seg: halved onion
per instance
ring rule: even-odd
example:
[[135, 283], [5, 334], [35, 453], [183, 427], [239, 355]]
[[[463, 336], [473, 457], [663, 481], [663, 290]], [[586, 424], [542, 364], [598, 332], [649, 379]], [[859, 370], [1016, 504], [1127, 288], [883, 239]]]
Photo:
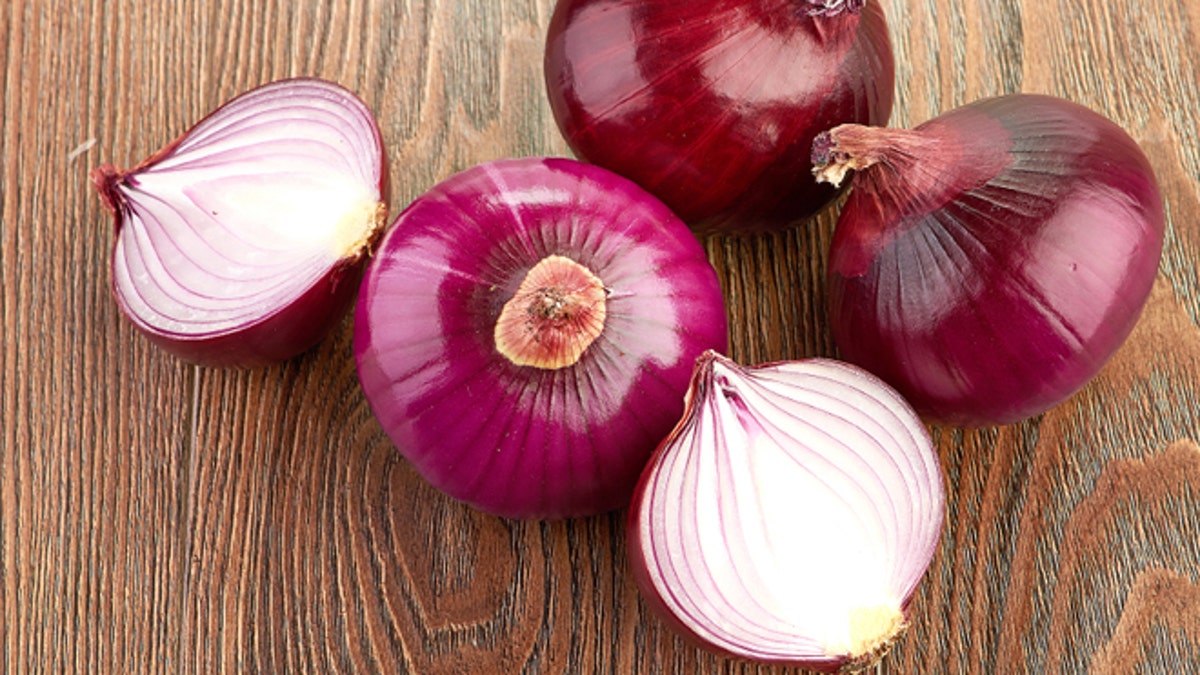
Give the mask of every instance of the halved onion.
[[104, 165], [92, 171], [91, 180], [114, 219], [115, 237], [111, 262], [113, 290], [123, 314], [154, 343], [188, 361], [206, 365], [248, 367], [282, 361], [314, 345], [343, 318], [355, 294], [363, 265], [386, 222], [384, 153], [376, 120], [363, 102], [340, 85], [316, 79], [293, 79], [270, 83], [231, 100], [141, 164], [127, 171]]
[[932, 558], [943, 524], [944, 496], [940, 464], [925, 428], [907, 403], [881, 380], [852, 365], [819, 359], [744, 368], [711, 351], [698, 359], [683, 419], [659, 449], [640, 480], [630, 510], [628, 536], [634, 577], [648, 602], [678, 633], [713, 651], [759, 661], [795, 665], [829, 672], [859, 669], [880, 659], [904, 630], [908, 601]]

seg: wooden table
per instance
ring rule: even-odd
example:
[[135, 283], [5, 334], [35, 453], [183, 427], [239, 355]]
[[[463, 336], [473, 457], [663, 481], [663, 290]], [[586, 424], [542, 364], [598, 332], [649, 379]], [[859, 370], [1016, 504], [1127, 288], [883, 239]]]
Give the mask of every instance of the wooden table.
[[[435, 493], [393, 450], [360, 394], [350, 352], [350, 321], [312, 352], [278, 367], [246, 373], [187, 366], [152, 347], [120, 317], [107, 285], [111, 226], [85, 176], [100, 161], [128, 165], [140, 160], [224, 100], [259, 83], [296, 74], [331, 78], [360, 93], [377, 115], [390, 153], [394, 210], [456, 170], [499, 156], [568, 153], [552, 122], [541, 84], [541, 49], [552, 0], [350, 0], [342, 3], [269, 0], [8, 0], [0, 6], [0, 269], [0, 642], [0, 673], [775, 673], [700, 653], [670, 635], [639, 600], [624, 560], [622, 513], [562, 523], [508, 522], [472, 511]], [[1055, 93], [1088, 105], [1118, 121], [1145, 147], [1169, 203], [1169, 233], [1157, 286], [1132, 338], [1094, 382], [1064, 405], [1024, 424], [979, 430], [933, 429], [949, 487], [948, 527], [918, 596], [910, 632], [879, 670], [891, 673], [1063, 673], [1200, 672], [1200, 289], [1196, 263], [1200, 250], [1200, 0], [885, 1], [897, 55], [897, 125], [910, 125], [978, 97], [1016, 91]], [[827, 215], [786, 234], [707, 244], [730, 300], [735, 357], [745, 362], [835, 353], [825, 325], [823, 257], [834, 221]]]

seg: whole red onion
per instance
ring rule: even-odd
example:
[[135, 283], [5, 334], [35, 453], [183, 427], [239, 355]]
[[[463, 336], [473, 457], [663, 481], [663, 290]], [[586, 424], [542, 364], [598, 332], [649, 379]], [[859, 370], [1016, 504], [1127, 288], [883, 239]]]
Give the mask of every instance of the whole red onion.
[[691, 232], [665, 206], [632, 183], [601, 168], [566, 159], [518, 159], [482, 164], [451, 177], [413, 202], [398, 218], [380, 245], [364, 279], [355, 313], [355, 353], [361, 384], [372, 409], [398, 450], [436, 487], [483, 510], [508, 517], [565, 517], [598, 513], [626, 505], [646, 458], [679, 419], [694, 360], [705, 350], [725, 347], [727, 329], [722, 294], [714, 271]]
[[814, 146], [815, 173], [834, 182], [853, 169], [852, 190], [837, 223], [829, 260], [832, 329], [842, 355], [890, 382], [930, 419], [962, 425], [1009, 423], [1040, 413], [1068, 398], [1094, 376], [1130, 333], [1151, 290], [1161, 255], [1165, 228], [1163, 203], [1151, 166], [1134, 140], [1115, 123], [1084, 107], [1052, 96], [1021, 94], [983, 100], [949, 112], [910, 130], [841, 126], [820, 137]]
[[364, 264], [387, 219], [384, 198], [386, 167], [378, 125], [367, 106], [352, 93], [333, 83], [308, 77], [274, 82], [244, 93], [209, 114], [186, 133], [131, 170], [121, 170], [105, 164], [92, 171], [92, 182], [114, 219], [115, 233], [111, 263], [113, 292], [124, 315], [155, 344], [185, 360], [209, 366], [251, 367], [282, 361], [314, 345], [343, 319], [355, 296]]
[[699, 232], [744, 232], [782, 228], [817, 211], [834, 198], [836, 190], [816, 183], [810, 174], [809, 153], [815, 134], [841, 123], [886, 124], [893, 102], [893, 62], [885, 17], [877, 0], [560, 0], [551, 19], [545, 53], [545, 75], [553, 114], [576, 156], [629, 177], [661, 199]]

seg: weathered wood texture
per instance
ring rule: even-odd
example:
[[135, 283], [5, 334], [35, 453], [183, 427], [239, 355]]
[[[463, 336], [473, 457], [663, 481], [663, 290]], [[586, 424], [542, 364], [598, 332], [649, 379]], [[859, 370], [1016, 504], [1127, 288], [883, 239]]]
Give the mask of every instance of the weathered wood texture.
[[[624, 562], [622, 514], [562, 523], [513, 523], [478, 514], [435, 493], [392, 450], [361, 397], [350, 356], [349, 323], [316, 350], [279, 367], [254, 372], [209, 371], [184, 365], [155, 350], [121, 319], [107, 289], [110, 225], [85, 177], [98, 162], [135, 163], [229, 96], [271, 79], [300, 74], [332, 78], [359, 92], [377, 114], [390, 152], [394, 209], [457, 169], [500, 156], [565, 153], [541, 90], [541, 44], [552, 0], [356, 0], [324, 3], [275, 0], [10, 0], [0, 4], [0, 417], [0, 672], [15, 673], [775, 673], [701, 653], [672, 637], [641, 605]], [[1037, 419], [997, 430], [934, 429], [950, 489], [948, 528], [917, 598], [911, 631], [880, 670], [891, 673], [1200, 673], [1200, 289], [1196, 263], [1200, 249], [1200, 86], [1200, 0], [1069, 0], [973, 2], [886, 0], [898, 62], [898, 124], [912, 124], [977, 97], [1021, 90], [1058, 94], [1090, 105], [1125, 126], [1150, 155], [1168, 199], [1170, 230], [1159, 282], [1137, 331], [1098, 379], [1070, 401]], [[736, 356], [745, 361], [834, 354], [824, 323], [822, 257], [833, 225], [829, 215], [784, 235], [708, 244], [729, 296]]]

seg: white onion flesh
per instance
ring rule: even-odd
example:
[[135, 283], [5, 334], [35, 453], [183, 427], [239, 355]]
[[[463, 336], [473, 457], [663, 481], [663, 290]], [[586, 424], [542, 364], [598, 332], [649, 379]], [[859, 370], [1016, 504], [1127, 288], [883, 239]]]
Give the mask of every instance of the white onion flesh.
[[944, 498], [940, 466], [925, 429], [910, 407], [880, 380], [852, 366], [831, 360], [808, 360], [745, 368], [712, 353], [700, 359], [684, 419], [647, 468], [630, 517], [635, 570], [652, 603], [672, 621], [715, 650], [758, 660], [828, 668], [861, 659], [885, 648], [902, 628], [904, 607], [930, 562], [941, 532]]
[[237, 329], [295, 301], [343, 259], [355, 256], [381, 223], [381, 179], [383, 158], [378, 131], [370, 111], [353, 94], [329, 82], [301, 79], [273, 83], [244, 94], [208, 116], [173, 145], [143, 165], [122, 175], [114, 186], [123, 210], [113, 257], [113, 285], [126, 313], [147, 330], [180, 335], [211, 335]]

